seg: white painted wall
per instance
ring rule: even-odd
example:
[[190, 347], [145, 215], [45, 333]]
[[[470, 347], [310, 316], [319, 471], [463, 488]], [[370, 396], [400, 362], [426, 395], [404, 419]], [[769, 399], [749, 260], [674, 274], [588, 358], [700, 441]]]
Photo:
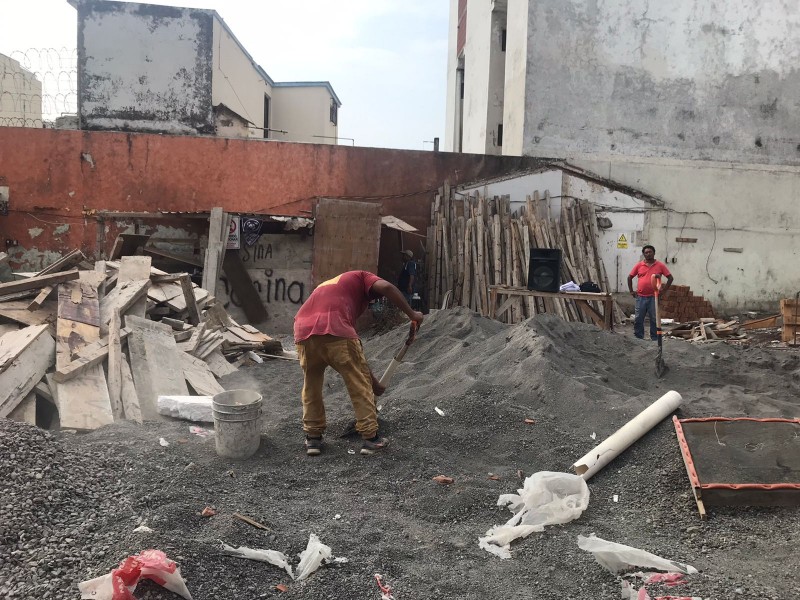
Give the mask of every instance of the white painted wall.
[[[516, 211], [526, 203], [527, 196], [532, 196], [537, 190], [543, 199], [545, 191], [549, 191], [551, 196], [560, 196], [562, 184], [562, 170], [556, 169], [540, 173], [526, 174], [500, 181], [489, 182], [463, 188], [459, 187], [458, 192], [468, 194], [475, 192], [489, 198], [509, 195], [511, 203], [511, 210]], [[560, 202], [559, 198], [552, 198], [551, 203], [551, 213], [555, 218], [560, 212]]]
[[171, 133], [210, 133], [213, 129], [210, 96], [210, 72], [212, 13], [207, 11], [125, 3], [110, 2], [94, 4], [79, 4], [79, 109], [83, 127], [105, 129], [125, 129]]
[[491, 4], [485, 0], [468, 0], [467, 9], [467, 34], [464, 51], [465, 85], [463, 109], [463, 128], [462, 151], [468, 153], [493, 154], [487, 129], [487, 117], [489, 108], [490, 46], [492, 40], [491, 31]]
[[[257, 128], [264, 128], [264, 95], [272, 96], [272, 86], [262, 76], [236, 41], [222, 25], [218, 18], [214, 18], [213, 40], [212, 102], [215, 107], [221, 103], [252, 123]], [[249, 137], [262, 138], [264, 132], [260, 129], [250, 128]]]
[[[665, 259], [677, 283], [688, 285], [718, 308], [731, 311], [749, 309], [774, 310], [779, 299], [794, 296], [800, 288], [800, 175], [798, 167], [642, 158], [597, 157], [589, 155], [575, 155], [569, 162], [662, 199], [667, 209], [648, 212], [641, 243], [653, 243], [661, 260]], [[676, 237], [697, 238], [697, 243], [678, 243]], [[742, 253], [728, 252], [725, 248], [742, 248]]]
[[458, 85], [457, 72], [459, 61], [457, 53], [458, 0], [450, 0], [450, 5], [448, 39], [448, 53], [446, 99], [446, 113], [445, 136], [443, 149], [452, 152], [458, 151], [458, 135], [460, 120], [460, 86]]
[[29, 127], [42, 127], [42, 84], [33, 74], [22, 67], [19, 62], [4, 55], [0, 54], [0, 126]]
[[525, 107], [527, 67], [528, 31], [528, 0], [513, 0], [508, 4], [507, 23], [507, 41], [506, 52], [503, 113], [504, 133], [502, 153], [506, 155], [518, 156], [522, 155], [524, 142]]
[[[262, 330], [271, 334], [286, 334], [292, 331], [294, 317], [302, 304], [312, 292], [311, 270], [313, 238], [305, 235], [290, 233], [283, 234], [262, 234], [255, 245], [240, 249], [240, 255], [249, 275], [260, 295], [268, 314], [267, 321], [257, 325]], [[238, 323], [249, 323], [236, 295], [232, 294], [223, 273], [216, 293], [229, 313]]]
[[326, 86], [294, 86], [290, 87], [274, 86], [273, 91], [273, 129], [284, 130], [286, 134], [274, 132], [269, 137], [276, 140], [322, 144], [337, 144], [336, 138], [339, 127], [330, 121], [330, 107], [333, 100]]

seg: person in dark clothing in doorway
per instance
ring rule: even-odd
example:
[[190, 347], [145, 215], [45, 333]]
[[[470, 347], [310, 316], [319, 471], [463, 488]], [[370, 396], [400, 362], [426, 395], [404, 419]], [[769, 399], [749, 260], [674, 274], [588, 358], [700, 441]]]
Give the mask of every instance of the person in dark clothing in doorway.
[[417, 267], [416, 263], [413, 259], [413, 252], [410, 250], [403, 250], [401, 253], [403, 264], [401, 272], [398, 279], [398, 287], [408, 302], [411, 302], [414, 291], [414, 286], [416, 281], [417, 271]]

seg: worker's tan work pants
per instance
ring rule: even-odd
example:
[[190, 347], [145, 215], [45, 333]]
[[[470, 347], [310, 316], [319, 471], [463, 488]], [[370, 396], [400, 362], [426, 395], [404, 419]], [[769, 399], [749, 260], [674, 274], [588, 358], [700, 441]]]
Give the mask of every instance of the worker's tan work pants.
[[323, 394], [324, 374], [326, 367], [330, 366], [342, 376], [349, 394], [356, 417], [356, 429], [365, 440], [376, 436], [378, 429], [377, 412], [370, 370], [362, 348], [360, 340], [344, 338], [329, 335], [312, 336], [297, 344], [298, 356], [305, 375], [302, 393], [303, 413], [303, 427], [306, 434], [313, 437], [321, 436], [325, 432], [326, 422]]

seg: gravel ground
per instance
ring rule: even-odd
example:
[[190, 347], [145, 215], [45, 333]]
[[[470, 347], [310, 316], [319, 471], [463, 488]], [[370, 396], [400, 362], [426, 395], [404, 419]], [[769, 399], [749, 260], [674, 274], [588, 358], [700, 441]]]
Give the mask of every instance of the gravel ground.
[[[223, 380], [224, 387], [257, 389], [264, 395], [265, 415], [261, 448], [254, 458], [237, 462], [216, 457], [213, 439], [190, 434], [188, 423], [117, 424], [83, 435], [44, 432], [0, 419], [0, 598], [78, 598], [77, 582], [109, 572], [126, 555], [156, 547], [178, 562], [195, 600], [219, 600], [282, 597], [300, 599], [381, 599], [373, 574], [383, 573], [398, 600], [436, 598], [549, 600], [619, 598], [620, 581], [577, 547], [576, 536], [593, 534], [694, 565], [701, 572], [676, 589], [649, 587], [652, 596], [680, 593], [710, 600], [740, 598], [785, 600], [800, 597], [796, 541], [800, 532], [796, 509], [711, 509], [709, 521], [699, 521], [671, 422], [661, 424], [588, 482], [593, 498], [580, 519], [512, 543], [512, 559], [501, 560], [478, 548], [477, 537], [511, 517], [507, 509], [496, 506], [498, 496], [521, 487], [523, 476], [542, 470], [565, 471], [578, 458], [670, 388], [684, 394], [681, 416], [797, 416], [800, 364], [796, 353], [666, 342], [664, 354], [671, 371], [660, 381], [653, 376], [654, 346], [621, 333], [610, 333], [544, 316], [510, 327], [458, 309], [431, 314], [380, 404], [383, 430], [392, 443], [383, 455], [360, 457], [358, 440], [344, 436], [353, 414], [339, 377], [331, 374], [325, 387], [329, 427], [323, 456], [307, 457], [302, 449], [299, 396], [303, 376], [296, 362], [276, 361], [245, 368]], [[220, 555], [221, 543], [282, 551], [295, 560], [312, 532], [348, 563], [324, 567], [299, 584], [275, 566]], [[405, 338], [406, 326], [365, 341], [365, 352], [380, 373]], [[149, 582], [138, 587], [137, 597], [159, 600], [178, 597]], [[270, 528], [263, 532], [233, 518], [234, 511], [248, 515]], [[431, 477], [441, 474], [455, 478], [453, 485], [438, 485]], [[208, 519], [198, 514], [208, 505], [219, 512]], [[142, 521], [154, 531], [149, 534], [132, 532]]]

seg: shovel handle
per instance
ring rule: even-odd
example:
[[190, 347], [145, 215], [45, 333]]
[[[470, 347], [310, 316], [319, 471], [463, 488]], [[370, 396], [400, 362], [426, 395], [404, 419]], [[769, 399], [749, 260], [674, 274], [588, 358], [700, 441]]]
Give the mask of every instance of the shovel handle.
[[662, 288], [662, 283], [661, 279], [659, 275], [653, 274], [651, 277], [651, 285], [653, 289], [656, 296], [660, 295], [661, 286]]
[[405, 341], [406, 346], [410, 346], [413, 341], [415, 340], [416, 336], [419, 326], [416, 321], [411, 321], [409, 333], [406, 342]]

